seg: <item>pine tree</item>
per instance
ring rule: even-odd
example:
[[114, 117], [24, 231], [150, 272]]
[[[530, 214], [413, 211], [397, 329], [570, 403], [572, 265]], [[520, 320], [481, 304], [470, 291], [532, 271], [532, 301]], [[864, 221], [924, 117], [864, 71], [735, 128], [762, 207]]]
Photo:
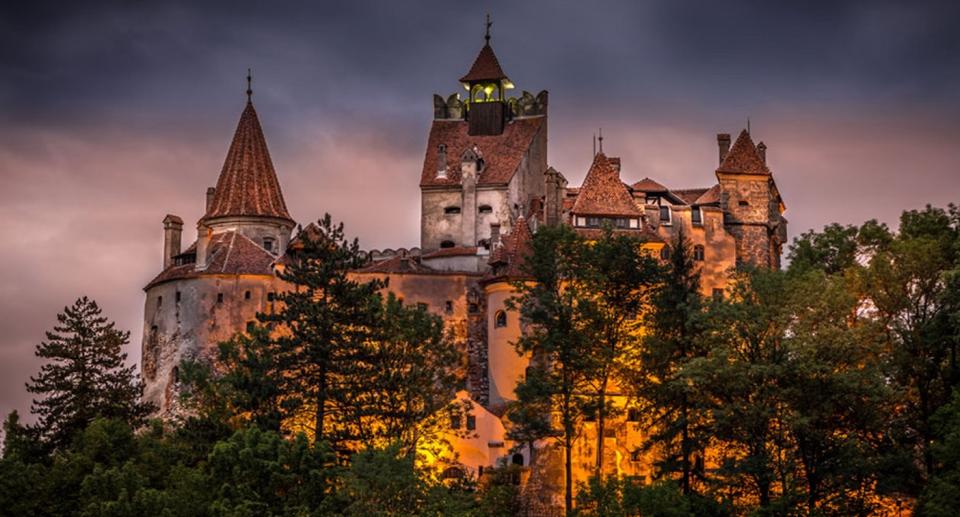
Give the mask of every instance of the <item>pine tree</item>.
[[95, 301], [83, 296], [57, 316], [58, 325], [46, 333], [46, 340], [37, 346], [36, 356], [48, 361], [27, 386], [28, 391], [42, 397], [33, 401], [31, 411], [39, 416], [39, 429], [46, 443], [55, 448], [61, 448], [69, 444], [74, 436], [96, 418], [101, 417], [121, 419], [138, 426], [153, 408], [140, 401], [142, 387], [135, 373], [135, 366], [126, 366], [127, 355], [122, 349], [129, 341], [129, 332], [117, 330], [114, 323], [104, 316]]
[[647, 423], [651, 432], [647, 448], [658, 446], [666, 453], [661, 466], [665, 471], [680, 473], [680, 489], [686, 495], [692, 493], [693, 455], [705, 447], [704, 438], [696, 433], [697, 423], [700, 418], [695, 389], [683, 371], [691, 361], [706, 354], [702, 325], [703, 321], [699, 271], [695, 264], [690, 244], [681, 230], [671, 244], [671, 251], [664, 278], [653, 296], [652, 310], [647, 314], [648, 334], [644, 340], [635, 386], [645, 414], [649, 415]]

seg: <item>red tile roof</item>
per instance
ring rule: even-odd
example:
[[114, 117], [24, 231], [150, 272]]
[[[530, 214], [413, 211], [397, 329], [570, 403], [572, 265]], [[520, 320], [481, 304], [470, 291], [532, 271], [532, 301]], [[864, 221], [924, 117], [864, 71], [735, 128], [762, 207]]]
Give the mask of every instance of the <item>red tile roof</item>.
[[[429, 135], [420, 184], [422, 186], [448, 186], [459, 185], [461, 180], [460, 157], [464, 151], [476, 145], [484, 160], [484, 168], [478, 177], [478, 185], [505, 185], [511, 180], [532, 143], [544, 124], [544, 117], [533, 117], [516, 119], [506, 124], [502, 135], [478, 135], [472, 136], [468, 134], [468, 122], [461, 120], [434, 120]], [[447, 178], [437, 178], [438, 160], [438, 149], [441, 144], [446, 145], [447, 171]]]
[[507, 79], [506, 75], [503, 71], [496, 56], [488, 43], [482, 48], [468, 73], [459, 80], [462, 82], [495, 81]]
[[668, 190], [665, 186], [649, 178], [645, 178], [633, 184], [632, 187], [635, 191], [644, 192], [667, 192]]
[[403, 257], [398, 255], [389, 259], [372, 263], [356, 271], [359, 273], [376, 273], [389, 274], [408, 273], [431, 274], [436, 273], [437, 271], [421, 263], [418, 257]]
[[710, 189], [708, 188], [696, 188], [694, 189], [686, 189], [672, 190], [671, 192], [681, 199], [688, 205], [695, 204], [696, 200], [698, 199]]
[[281, 192], [281, 188], [274, 169], [260, 123], [252, 103], [248, 102], [242, 114], [217, 183], [214, 195], [204, 219], [228, 216], [266, 216], [291, 220]]
[[590, 169], [580, 189], [571, 212], [580, 215], [611, 216], [639, 216], [643, 214], [641, 210], [635, 203], [631, 194], [620, 179], [619, 173], [609, 159], [602, 153], [598, 153], [595, 157]]
[[[238, 275], [243, 274], [266, 275], [273, 275], [273, 265], [276, 258], [245, 236], [238, 232], [230, 231], [214, 234], [208, 247], [208, 267], [202, 271], [196, 271], [196, 263], [191, 263], [169, 267], [148, 283], [145, 290], [165, 281], [189, 278], [193, 278], [205, 275], [230, 274]], [[196, 241], [184, 253], [195, 253], [196, 247]]]
[[760, 174], [769, 175], [772, 173], [763, 162], [749, 133], [745, 130], [743, 130], [718, 168], [716, 172], [751, 174]]
[[488, 262], [493, 268], [493, 277], [520, 278], [527, 276], [524, 266], [526, 260], [532, 252], [532, 245], [533, 235], [525, 218], [519, 217], [516, 221], [510, 234], [504, 236], [501, 245], [494, 250]]
[[719, 204], [720, 200], [721, 190], [719, 184], [716, 184], [709, 189], [697, 199], [695, 200], [693, 204], [698, 205]]

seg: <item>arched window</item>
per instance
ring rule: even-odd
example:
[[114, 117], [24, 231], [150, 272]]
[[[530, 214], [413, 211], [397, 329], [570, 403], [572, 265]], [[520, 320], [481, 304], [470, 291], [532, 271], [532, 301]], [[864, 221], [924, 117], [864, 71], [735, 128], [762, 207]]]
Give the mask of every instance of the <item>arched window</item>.
[[495, 313], [495, 320], [494, 324], [496, 328], [501, 328], [506, 327], [507, 323], [507, 316], [505, 312], [500, 310]]
[[700, 245], [695, 245], [693, 252], [693, 257], [695, 261], [703, 261], [705, 254], [704, 246]]
[[663, 260], [669, 260], [670, 256], [670, 249], [668, 246], [664, 246], [660, 251], [660, 258]]
[[511, 462], [514, 465], [523, 466], [524, 464], [524, 458], [522, 454], [520, 453], [516, 453], [512, 455]]
[[448, 215], [455, 214], [460, 214], [461, 210], [459, 206], [448, 206], [444, 208], [444, 213]]
[[489, 205], [480, 205], [477, 211], [481, 214], [487, 214], [492, 213], [492, 207]]
[[440, 248], [446, 249], [447, 248], [451, 248], [455, 247], [455, 243], [449, 240], [445, 240], [440, 243]]

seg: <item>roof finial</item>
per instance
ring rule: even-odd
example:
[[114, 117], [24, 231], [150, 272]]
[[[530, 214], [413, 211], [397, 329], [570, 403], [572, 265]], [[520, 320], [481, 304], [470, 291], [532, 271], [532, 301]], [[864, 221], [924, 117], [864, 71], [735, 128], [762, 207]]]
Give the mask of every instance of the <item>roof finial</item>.
[[597, 154], [597, 137], [595, 132], [593, 135], [593, 156], [595, 157]]
[[747, 133], [750, 134], [751, 132], [751, 128], [750, 119], [751, 118], [747, 117]]
[[602, 155], [603, 151], [603, 143], [602, 128], [599, 128], [599, 135], [598, 139], [599, 145], [599, 151]]
[[489, 44], [490, 38], [490, 29], [492, 25], [492, 23], [490, 20], [490, 16], [488, 12], [486, 15], [486, 25], [485, 40], [487, 44]]
[[248, 86], [246, 92], [248, 99], [248, 103], [252, 103], [252, 75], [251, 70], [252, 69], [248, 68], [247, 81]]

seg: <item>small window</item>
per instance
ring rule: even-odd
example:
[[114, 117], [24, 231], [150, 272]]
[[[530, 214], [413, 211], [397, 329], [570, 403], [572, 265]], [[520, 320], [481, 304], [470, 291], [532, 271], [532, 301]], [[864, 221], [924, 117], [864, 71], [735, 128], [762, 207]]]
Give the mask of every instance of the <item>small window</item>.
[[461, 210], [459, 206], [449, 206], [444, 208], [444, 213], [448, 215], [456, 214], [460, 214]]
[[251, 320], [246, 323], [246, 330], [248, 333], [253, 331], [255, 328], [255, 321]]
[[704, 255], [705, 253], [704, 246], [700, 245], [695, 245], [693, 251], [693, 257], [695, 261], [704, 261]]
[[629, 225], [629, 219], [625, 218], [616, 218], [615, 221], [615, 226], [618, 228], [627, 228]]
[[636, 408], [630, 408], [627, 413], [627, 422], [638, 422], [640, 419], [640, 410]]
[[586, 226], [588, 227], [595, 228], [600, 227], [601, 223], [601, 219], [598, 217], [592, 217], [588, 216], [586, 219]]
[[251, 298], [251, 291], [247, 290], [244, 295], [245, 300], [250, 300]]
[[223, 293], [218, 293], [217, 296], [217, 304], [222, 304], [224, 298]]
[[181, 299], [181, 293], [180, 291], [176, 291], [175, 296], [175, 301], [178, 303], [180, 303]]
[[448, 315], [453, 313], [453, 302], [449, 300], [448, 299], [445, 303], [445, 311]]
[[476, 429], [476, 417], [473, 415], [467, 415], [466, 418], [466, 429], [470, 431], [472, 431]]
[[742, 207], [746, 207], [749, 206], [749, 202], [746, 200], [740, 200], [738, 203], [738, 205]]
[[459, 414], [451, 414], [450, 419], [450, 429], [456, 430], [460, 429], [461, 425], [461, 418]]
[[468, 307], [469, 312], [471, 313], [475, 313], [479, 310], [478, 305], [479, 304], [474, 303], [470, 303]]
[[427, 305], [429, 304], [425, 303], [419, 302], [421, 303], [417, 303], [417, 309], [423, 311], [427, 311], [429, 306]]
[[440, 248], [445, 249], [456, 247], [454, 242], [449, 240], [445, 240], [440, 243]]
[[691, 216], [692, 224], [697, 225], [702, 224], [702, 212], [700, 207], [693, 207], [691, 210]]
[[267, 299], [268, 301], [272, 302], [274, 301], [276, 297], [276, 293], [272, 292], [270, 292], [269, 294], [268, 292]]
[[158, 296], [157, 301], [157, 306], [158, 308], [162, 307], [163, 298], [162, 296]]
[[665, 224], [669, 224], [671, 220], [671, 208], [668, 206], [660, 206], [660, 221]]
[[723, 289], [719, 288], [713, 288], [712, 292], [712, 296], [714, 301], [722, 301], [724, 297], [724, 294]]
[[174, 383], [179, 383], [179, 370], [177, 366], [172, 367], [171, 376]]
[[522, 454], [520, 453], [514, 453], [511, 459], [511, 463], [514, 465], [523, 466], [524, 464], [524, 458]]
[[492, 207], [489, 205], [482, 205], [478, 208], [478, 212], [481, 214], [487, 214], [492, 213]]
[[263, 246], [265, 250], [272, 253], [273, 252], [274, 240], [271, 238], [264, 238], [263, 241]]
[[500, 310], [495, 313], [495, 328], [501, 328], [506, 327], [507, 323], [507, 316], [504, 311]]
[[670, 254], [670, 249], [668, 246], [664, 246], [660, 251], [660, 258], [663, 260], [669, 260], [671, 255]]

